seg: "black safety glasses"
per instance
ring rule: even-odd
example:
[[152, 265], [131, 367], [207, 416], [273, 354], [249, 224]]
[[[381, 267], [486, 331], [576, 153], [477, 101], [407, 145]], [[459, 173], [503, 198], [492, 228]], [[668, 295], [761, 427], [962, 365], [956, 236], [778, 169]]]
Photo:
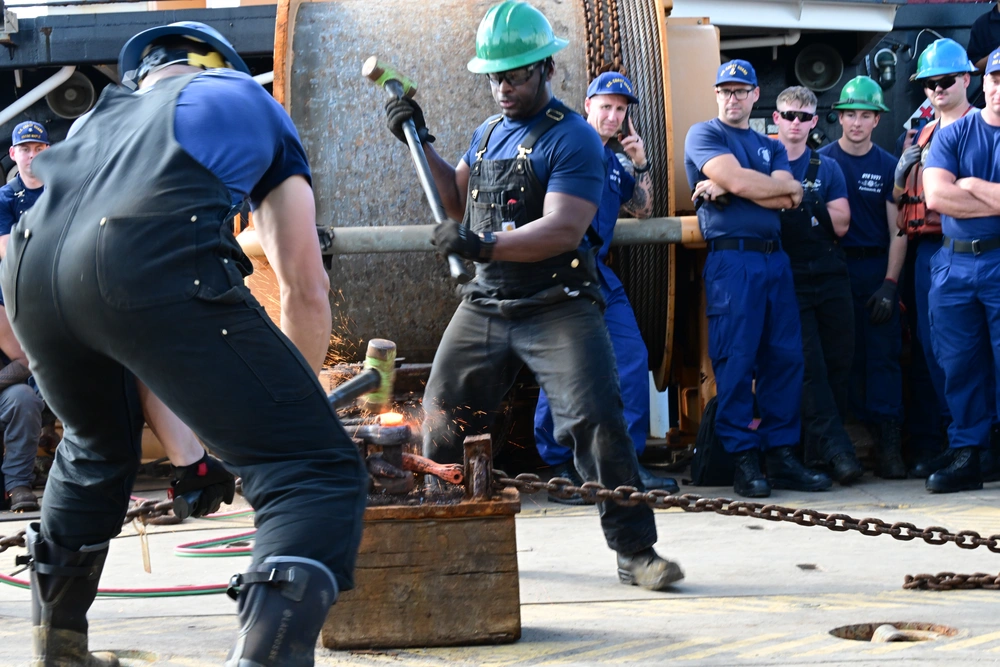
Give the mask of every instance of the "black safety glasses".
[[922, 82], [923, 87], [928, 90], [933, 90], [940, 88], [946, 90], [952, 87], [957, 82], [957, 77], [953, 75], [949, 75], [936, 79], [924, 79]]
[[488, 73], [487, 76], [491, 84], [498, 87], [505, 80], [511, 87], [517, 87], [526, 83], [531, 77], [537, 67], [537, 63], [531, 65], [501, 72]]
[[739, 101], [745, 101], [754, 90], [754, 88], [746, 89], [728, 89], [716, 88], [716, 93], [725, 99], [734, 98]]
[[779, 116], [785, 120], [791, 122], [797, 120], [803, 123], [810, 121], [817, 115], [813, 113], [801, 111], [779, 111]]

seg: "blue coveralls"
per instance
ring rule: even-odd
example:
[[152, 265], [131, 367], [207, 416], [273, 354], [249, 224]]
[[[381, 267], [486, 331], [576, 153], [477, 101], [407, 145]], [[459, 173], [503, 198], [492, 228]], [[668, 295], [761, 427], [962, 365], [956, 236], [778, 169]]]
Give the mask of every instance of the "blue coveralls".
[[[931, 257], [929, 304], [931, 337], [936, 358], [945, 375], [945, 397], [953, 418], [948, 430], [950, 448], [988, 447], [991, 426], [997, 407], [994, 379], [1000, 367], [1000, 249], [974, 250], [954, 243], [977, 241], [988, 248], [1000, 238], [1000, 216], [959, 219], [942, 214], [944, 246]], [[957, 178], [976, 177], [993, 183], [1000, 182], [1000, 128], [987, 124], [980, 113], [967, 116], [936, 132], [926, 163], [926, 169], [938, 168], [946, 170]]]
[[889, 237], [886, 204], [891, 203], [896, 161], [891, 154], [874, 145], [865, 156], [855, 156], [845, 153], [836, 141], [818, 151], [824, 156], [838, 161], [846, 179], [851, 216], [850, 228], [840, 243], [846, 253], [855, 313], [855, 347], [850, 396], [851, 410], [859, 420], [878, 424], [900, 420], [902, 416], [902, 380], [900, 362], [902, 338], [898, 299], [894, 299], [890, 321], [880, 325], [872, 325], [866, 303], [885, 281], [888, 262]]
[[[598, 255], [598, 266], [601, 284], [601, 291], [606, 303], [604, 317], [614, 350], [618, 372], [625, 417], [637, 456], [642, 454], [645, 449], [650, 417], [648, 367], [648, 354], [633, 311], [621, 282], [612, 269], [605, 263], [610, 249], [610, 244], [621, 206], [632, 199], [636, 180], [623, 167], [613, 150], [605, 146], [605, 158], [607, 165], [607, 175], [600, 205], [593, 224], [603, 243]], [[544, 390], [540, 390], [535, 416], [535, 441], [541, 458], [550, 465], [558, 465], [572, 461], [573, 451], [557, 443], [554, 437], [552, 416]]]
[[[800, 437], [800, 405], [804, 367], [800, 320], [789, 257], [780, 248], [780, 221], [778, 212], [764, 208], [749, 200], [732, 195], [730, 205], [720, 210], [712, 202], [699, 207], [699, 224], [710, 249], [703, 272], [709, 330], [709, 351], [717, 386], [716, 430], [727, 452], [737, 452], [797, 445]], [[716, 119], [692, 126], [685, 141], [685, 166], [690, 184], [706, 179], [701, 169], [711, 158], [731, 153], [742, 166], [769, 175], [776, 171], [791, 172], [784, 145], [752, 130], [735, 129]], [[761, 421], [755, 428], [753, 380]], [[717, 249], [733, 243], [742, 249]]]

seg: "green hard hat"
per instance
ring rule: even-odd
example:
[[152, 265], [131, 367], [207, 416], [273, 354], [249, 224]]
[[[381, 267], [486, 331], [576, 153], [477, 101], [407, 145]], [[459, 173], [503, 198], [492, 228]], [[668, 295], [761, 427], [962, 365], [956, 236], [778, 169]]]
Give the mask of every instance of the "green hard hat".
[[918, 80], [941, 75], [963, 73], [975, 73], [976, 69], [969, 59], [966, 50], [954, 40], [944, 38], [933, 41], [919, 56], [916, 73], [912, 76], [910, 80]]
[[868, 110], [880, 112], [888, 112], [889, 108], [884, 104], [882, 90], [879, 84], [871, 78], [866, 76], [858, 76], [846, 83], [842, 89], [838, 102], [832, 105], [833, 110]]
[[555, 36], [548, 20], [538, 9], [520, 0], [507, 0], [489, 9], [479, 26], [476, 39], [476, 57], [469, 61], [468, 68], [471, 72], [480, 74], [507, 71], [542, 61], [567, 46], [569, 41]]

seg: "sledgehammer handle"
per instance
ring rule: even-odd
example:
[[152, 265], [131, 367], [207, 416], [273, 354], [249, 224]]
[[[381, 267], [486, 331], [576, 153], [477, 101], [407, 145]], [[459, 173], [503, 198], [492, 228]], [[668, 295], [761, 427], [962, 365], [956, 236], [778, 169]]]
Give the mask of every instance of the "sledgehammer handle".
[[[413, 120], [409, 119], [403, 125], [403, 131], [417, 172], [418, 178], [429, 203], [436, 222], [441, 223], [448, 219], [417, 133]], [[406, 96], [412, 97], [416, 90], [416, 86], [412, 81], [380, 62], [373, 56], [364, 63], [362, 74], [382, 86], [393, 96], [399, 98]], [[462, 259], [453, 253], [447, 256], [451, 276], [461, 285], [470, 281], [472, 277]]]

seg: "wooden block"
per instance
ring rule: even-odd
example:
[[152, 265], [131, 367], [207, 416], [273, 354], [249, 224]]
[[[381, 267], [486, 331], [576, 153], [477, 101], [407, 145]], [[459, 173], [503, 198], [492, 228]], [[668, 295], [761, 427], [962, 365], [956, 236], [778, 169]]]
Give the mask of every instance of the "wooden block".
[[520, 638], [519, 590], [514, 515], [520, 509], [516, 491], [508, 490], [496, 501], [445, 506], [401, 507], [377, 507], [366, 510], [365, 525], [355, 573], [356, 589], [343, 593], [329, 613], [321, 635], [322, 645], [331, 649], [375, 649], [509, 643]]

